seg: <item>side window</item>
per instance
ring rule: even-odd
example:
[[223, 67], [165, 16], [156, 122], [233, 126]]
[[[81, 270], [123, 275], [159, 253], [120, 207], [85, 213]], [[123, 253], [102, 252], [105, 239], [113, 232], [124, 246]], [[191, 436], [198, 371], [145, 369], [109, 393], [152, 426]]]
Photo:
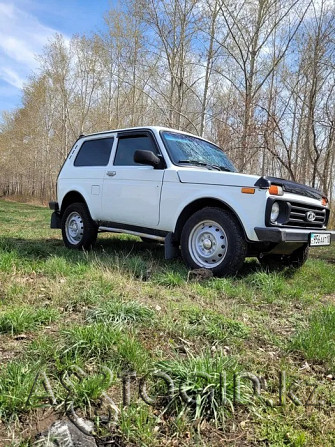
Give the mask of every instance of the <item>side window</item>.
[[102, 138], [104, 139], [89, 140], [84, 142], [81, 147], [74, 162], [74, 166], [80, 167], [85, 166], [107, 166], [109, 161], [110, 156], [113, 144], [114, 138]]
[[153, 152], [157, 155], [157, 149], [155, 143], [150, 135], [145, 135], [141, 134], [136, 136], [128, 136], [120, 137], [118, 143], [114, 163], [115, 166], [133, 166], [137, 165], [144, 166], [134, 162], [134, 154], [136, 150], [148, 150]]

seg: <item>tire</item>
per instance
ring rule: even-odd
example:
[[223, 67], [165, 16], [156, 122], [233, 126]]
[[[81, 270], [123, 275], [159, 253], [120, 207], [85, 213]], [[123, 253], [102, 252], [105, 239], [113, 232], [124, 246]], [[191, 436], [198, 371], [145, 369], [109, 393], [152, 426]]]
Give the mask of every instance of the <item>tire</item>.
[[66, 208], [63, 214], [61, 221], [62, 235], [65, 246], [71, 249], [83, 249], [88, 250], [92, 248], [96, 241], [98, 229], [96, 223], [92, 220], [86, 204], [82, 203], [73, 203]]
[[288, 255], [272, 254], [268, 254], [258, 258], [261, 265], [269, 271], [278, 271], [283, 270], [287, 267], [290, 267], [292, 269], [298, 269], [304, 265], [308, 258], [309, 252], [309, 248], [308, 244], [304, 244], [304, 245]]
[[191, 269], [206, 268], [212, 270], [213, 275], [220, 277], [235, 275], [242, 266], [247, 252], [247, 245], [242, 228], [233, 215], [228, 211], [212, 207], [206, 207], [193, 214], [187, 221], [182, 231], [181, 238], [181, 253], [184, 261]]

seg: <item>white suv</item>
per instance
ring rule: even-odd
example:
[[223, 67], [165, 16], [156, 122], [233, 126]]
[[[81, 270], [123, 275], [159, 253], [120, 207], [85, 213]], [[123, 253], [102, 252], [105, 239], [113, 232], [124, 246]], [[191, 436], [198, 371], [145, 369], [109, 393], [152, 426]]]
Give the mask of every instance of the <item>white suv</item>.
[[326, 227], [329, 217], [328, 199], [316, 189], [279, 178], [254, 176], [237, 173], [232, 163], [221, 149], [209, 141], [184, 132], [158, 127], [145, 127], [111, 131], [79, 137], [69, 154], [59, 174], [57, 190], [57, 202], [49, 202], [52, 210], [51, 228], [61, 228], [64, 242], [68, 248], [87, 249], [94, 245], [98, 232], [116, 232], [136, 235], [145, 240], [164, 241], [166, 258], [172, 258], [180, 252], [186, 264], [191, 268], [210, 268], [215, 276], [234, 275], [242, 265], [246, 256], [255, 256], [267, 267], [301, 266], [307, 258], [309, 246], [329, 245], [335, 238], [335, 231], [327, 231]]

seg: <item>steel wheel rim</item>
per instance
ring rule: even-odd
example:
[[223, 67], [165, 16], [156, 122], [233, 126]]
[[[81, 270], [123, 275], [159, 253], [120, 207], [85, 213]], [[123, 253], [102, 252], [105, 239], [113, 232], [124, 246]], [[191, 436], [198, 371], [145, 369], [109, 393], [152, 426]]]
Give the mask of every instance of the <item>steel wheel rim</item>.
[[219, 265], [223, 260], [227, 254], [228, 242], [226, 234], [221, 225], [214, 221], [206, 220], [197, 224], [192, 230], [189, 237], [188, 246], [190, 255], [195, 262], [202, 267], [209, 268], [213, 268]]
[[66, 236], [68, 240], [71, 244], [76, 245], [82, 240], [84, 232], [84, 226], [82, 218], [78, 212], [74, 212], [70, 213], [66, 220], [65, 226], [65, 230]]

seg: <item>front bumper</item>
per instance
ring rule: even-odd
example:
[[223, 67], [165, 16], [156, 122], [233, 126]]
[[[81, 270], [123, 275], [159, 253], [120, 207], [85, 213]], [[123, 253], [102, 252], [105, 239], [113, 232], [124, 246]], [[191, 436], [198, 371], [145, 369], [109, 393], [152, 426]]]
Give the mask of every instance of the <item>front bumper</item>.
[[310, 233], [326, 233], [331, 235], [331, 241], [335, 241], [335, 231], [329, 230], [323, 230], [317, 229], [313, 230], [309, 229], [298, 229], [278, 228], [256, 227], [255, 232], [260, 242], [272, 242], [276, 243], [285, 242], [304, 242], [308, 243], [310, 239]]

